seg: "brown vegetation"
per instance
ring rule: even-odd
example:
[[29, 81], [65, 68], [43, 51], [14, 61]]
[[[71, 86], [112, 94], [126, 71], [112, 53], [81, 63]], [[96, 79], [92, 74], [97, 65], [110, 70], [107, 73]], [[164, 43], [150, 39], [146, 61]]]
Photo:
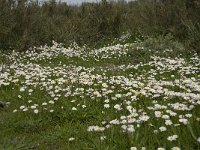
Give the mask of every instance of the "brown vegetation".
[[4, 50], [13, 49], [24, 50], [29, 47], [47, 44], [51, 44], [52, 39], [53, 40], [67, 44], [74, 40], [80, 44], [86, 44], [93, 46], [106, 39], [111, 39], [117, 37], [123, 33], [121, 32], [130, 32], [133, 36], [136, 33], [146, 36], [163, 36], [170, 34], [182, 42], [191, 49], [192, 48], [200, 52], [200, 2], [197, 0], [139, 0], [128, 3], [124, 1], [114, 2], [108, 2], [104, 0], [100, 3], [84, 3], [80, 6], [71, 6], [64, 3], [57, 3], [53, 0], [41, 4], [37, 1], [19, 0], [0, 0], [0, 49]]

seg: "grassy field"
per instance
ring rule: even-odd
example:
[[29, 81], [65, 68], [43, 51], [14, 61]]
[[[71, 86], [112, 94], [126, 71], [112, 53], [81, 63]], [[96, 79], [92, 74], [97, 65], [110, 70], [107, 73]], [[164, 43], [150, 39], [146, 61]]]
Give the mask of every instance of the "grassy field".
[[84, 149], [89, 150], [124, 150], [128, 149], [135, 150], [167, 150], [171, 149], [176, 150], [200, 150], [200, 59], [197, 54], [193, 53], [185, 55], [184, 52], [170, 44], [168, 47], [156, 47], [156, 43], [150, 43], [156, 48], [152, 50], [148, 45], [143, 42], [138, 41], [126, 43], [123, 39], [108, 45], [96, 49], [92, 49], [86, 46], [79, 47], [75, 42], [68, 49], [55, 42], [51, 47], [45, 46], [28, 50], [29, 51], [23, 53], [13, 52], [9, 54], [1, 54], [0, 59], [0, 131], [0, 150], [46, 149], [55, 150], [55, 149], [72, 150]]

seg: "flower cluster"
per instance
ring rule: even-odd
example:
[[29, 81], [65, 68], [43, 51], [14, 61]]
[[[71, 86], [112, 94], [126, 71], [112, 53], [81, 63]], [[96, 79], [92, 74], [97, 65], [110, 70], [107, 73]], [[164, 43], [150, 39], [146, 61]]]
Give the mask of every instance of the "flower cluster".
[[[104, 59], [117, 59], [122, 56], [126, 56], [133, 44], [116, 45], [105, 47], [99, 49], [87, 50], [87, 46], [80, 47], [75, 44], [69, 48], [65, 48], [55, 42], [52, 47], [46, 46], [27, 51], [23, 54], [14, 52], [7, 57], [13, 62], [7, 69], [0, 74], [0, 91], [5, 87], [9, 87], [19, 94], [12, 96], [19, 101], [13, 105], [13, 113], [31, 113], [35, 115], [42, 113], [57, 113], [58, 105], [60, 111], [66, 111], [65, 106], [66, 102], [69, 107], [68, 111], [77, 112], [89, 109], [88, 106], [92, 107], [91, 102], [99, 105], [99, 111], [106, 116], [110, 112], [118, 114], [103, 120], [101, 124], [88, 126], [87, 132], [104, 132], [109, 129], [118, 126], [122, 132], [133, 134], [144, 124], [153, 127], [152, 133], [161, 134], [165, 133], [170, 136], [165, 139], [172, 142], [179, 138], [178, 133], [170, 135], [172, 128], [180, 128], [188, 125], [194, 117], [192, 113], [194, 109], [200, 105], [200, 58], [195, 54], [189, 61], [183, 58], [168, 58], [157, 56], [152, 56], [150, 61], [146, 63], [141, 62], [137, 64], [123, 64], [119, 66], [109, 67], [100, 67], [96, 66], [90, 67], [79, 66], [71, 64], [60, 64], [57, 66], [48, 66], [33, 62], [35, 61], [46, 60], [53, 62], [54, 58], [61, 55], [68, 58], [79, 58], [85, 61], [90, 60], [87, 58], [93, 58], [97, 61]], [[114, 75], [108, 73], [109, 71], [122, 73]], [[70, 137], [69, 142], [75, 139]], [[179, 149], [179, 147], [173, 147], [172, 149]], [[128, 75], [124, 73], [129, 71]], [[136, 149], [134, 146], [130, 149]], [[160, 150], [165, 148], [157, 148]], [[38, 97], [38, 90], [40, 95]]]

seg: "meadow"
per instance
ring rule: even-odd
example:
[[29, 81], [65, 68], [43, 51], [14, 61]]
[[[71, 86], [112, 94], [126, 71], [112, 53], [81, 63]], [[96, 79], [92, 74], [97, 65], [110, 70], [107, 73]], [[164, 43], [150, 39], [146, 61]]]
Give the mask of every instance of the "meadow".
[[46, 45], [38, 47], [31, 48], [24, 52], [12, 51], [8, 53], [1, 53], [0, 60], [0, 149], [4, 150], [29, 149], [63, 149], [76, 150], [80, 149], [97, 150], [189, 150], [200, 150], [200, 57], [195, 51], [185, 51], [181, 44], [172, 40], [161, 41], [153, 39], [129, 41], [130, 35], [126, 34], [108, 44], [105, 44], [98, 48], [92, 48], [85, 45], [80, 46], [74, 42], [68, 47], [54, 41], [50, 47]]

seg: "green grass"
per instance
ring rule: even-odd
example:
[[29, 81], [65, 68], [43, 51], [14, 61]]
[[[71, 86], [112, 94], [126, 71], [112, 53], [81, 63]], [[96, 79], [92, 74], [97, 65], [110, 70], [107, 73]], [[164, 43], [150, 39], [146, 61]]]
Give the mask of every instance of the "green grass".
[[[2, 108], [0, 108], [0, 149], [10, 150], [19, 149], [66, 149], [111, 150], [118, 149], [125, 150], [135, 146], [139, 149], [145, 146], [147, 150], [156, 150], [159, 146], [168, 149], [177, 146], [184, 150], [200, 150], [200, 144], [197, 140], [200, 135], [199, 123], [200, 113], [200, 108], [197, 100], [191, 101], [191, 96], [189, 99], [179, 96], [171, 96], [162, 92], [158, 97], [153, 97], [151, 89], [157, 90], [155, 86], [159, 86], [169, 91], [185, 93], [194, 93], [192, 88], [196, 88], [196, 96], [200, 97], [199, 93], [200, 81], [200, 65], [191, 60], [183, 56], [184, 62], [181, 67], [197, 68], [195, 73], [186, 74], [179, 66], [171, 65], [168, 62], [161, 60], [171, 56], [167, 59], [177, 61], [172, 52], [165, 53], [164, 51], [149, 51], [149, 46], [145, 47], [140, 50], [135, 49], [139, 44], [129, 48], [128, 52], [120, 57], [116, 54], [107, 59], [103, 59], [95, 60], [93, 56], [87, 55], [83, 57], [88, 59], [83, 61], [82, 57], [68, 57], [61, 54], [50, 59], [34, 60], [23, 59], [19, 61], [23, 65], [13, 69], [9, 68], [1, 73], [5, 76], [8, 71], [8, 78], [3, 75], [0, 79], [0, 100], [2, 103]], [[141, 121], [132, 123], [135, 129], [133, 133], [127, 132], [123, 132], [121, 125], [115, 125], [109, 122], [115, 119], [119, 119], [124, 116], [131, 117], [126, 106], [132, 106], [138, 115], [132, 117], [137, 120], [146, 113], [150, 118], [146, 121]], [[179, 126], [169, 125], [165, 125], [165, 120], [160, 118], [156, 118], [154, 112], [150, 107], [155, 107], [156, 103], [167, 108], [157, 108], [164, 115], [169, 114], [166, 110], [171, 110], [178, 115], [169, 117], [174, 124], [180, 124]], [[190, 110], [178, 110], [169, 105], [177, 103], [187, 106], [194, 105], [194, 108]], [[100, 132], [87, 132], [88, 126], [94, 126], [96, 125], [103, 127], [111, 126]], [[188, 119], [188, 124], [185, 125], [179, 122], [179, 115], [185, 115], [192, 114], [191, 118], [183, 117]], [[162, 57], [153, 65], [148, 63], [152, 61], [154, 55]], [[178, 135], [177, 141], [168, 141], [167, 136]], [[168, 130], [164, 132], [157, 132], [161, 126], [165, 126]], [[187, 79], [191, 79], [194, 76], [193, 82], [187, 85], [183, 82]], [[29, 109], [25, 112], [20, 110], [20, 106], [24, 106]], [[165, 65], [159, 71], [158, 64], [161, 62]], [[117, 104], [121, 105], [121, 111], [114, 108]], [[104, 108], [105, 103], [109, 103], [110, 108]], [[19, 92], [21, 87], [25, 87], [25, 91]], [[175, 85], [175, 80], [181, 81], [178, 85]], [[48, 102], [51, 100], [55, 100], [53, 105]], [[14, 79], [19, 79], [19, 82], [13, 83]], [[132, 100], [132, 96], [137, 96], [136, 100]], [[33, 66], [26, 66], [32, 61]], [[166, 84], [161, 85], [161, 81], [166, 81]], [[34, 104], [39, 105], [35, 108], [31, 108]], [[9, 83], [9, 85], [3, 85], [2, 82]], [[107, 87], [103, 87], [102, 83], [106, 83]], [[104, 140], [100, 140], [103, 136], [107, 136]], [[39, 113], [33, 113], [36, 108]], [[126, 65], [133, 65], [127, 69]], [[111, 89], [111, 93], [104, 94]], [[29, 92], [28, 89], [33, 89], [33, 92]], [[117, 97], [116, 94], [121, 94], [121, 97]], [[135, 81], [139, 87], [134, 86]], [[45, 102], [49, 103], [46, 105], [41, 105]], [[88, 93], [89, 89], [95, 90]], [[125, 68], [119, 68], [124, 64]], [[68, 91], [72, 92], [65, 96]], [[70, 141], [71, 136], [75, 139]], [[98, 91], [100, 96], [94, 92]], [[83, 69], [76, 69], [81, 66]], [[78, 110], [71, 110], [75, 107]], [[55, 80], [55, 84], [50, 82]], [[191, 92], [186, 91], [190, 88]], [[19, 110], [14, 113], [15, 109]], [[110, 56], [110, 52], [106, 55]], [[138, 63], [139, 67], [135, 67]], [[150, 77], [154, 79], [150, 81]], [[109, 102], [105, 101], [109, 98]], [[104, 120], [105, 124], [101, 124]], [[93, 83], [89, 84], [90, 80]], [[169, 67], [165, 68], [168, 64]]]

